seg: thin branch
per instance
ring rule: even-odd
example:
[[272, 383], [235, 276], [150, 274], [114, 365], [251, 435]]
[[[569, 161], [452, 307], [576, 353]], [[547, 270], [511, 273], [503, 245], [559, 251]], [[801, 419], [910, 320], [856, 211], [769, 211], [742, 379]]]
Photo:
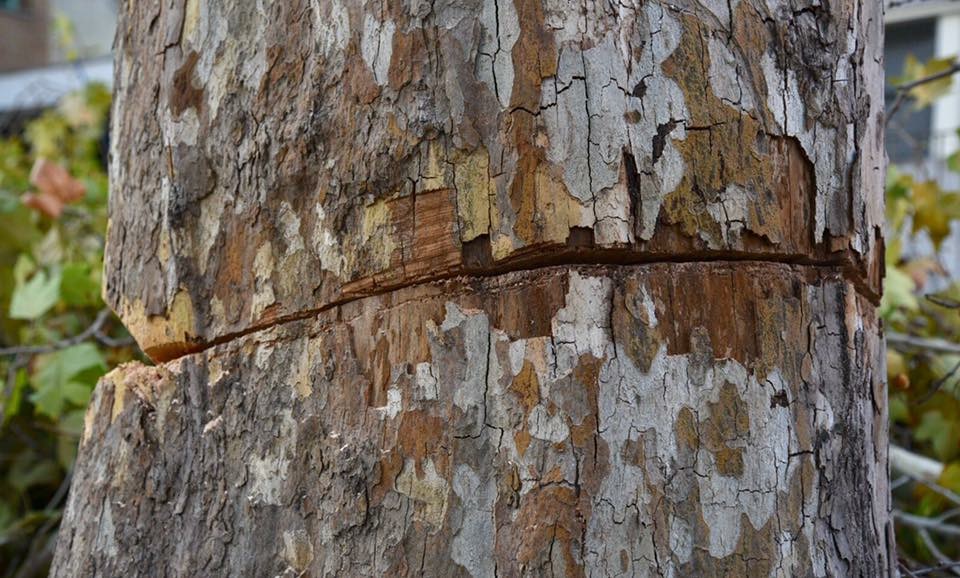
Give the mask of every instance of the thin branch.
[[955, 561], [946, 556], [939, 548], [931, 536], [928, 530], [924, 529], [920, 529], [918, 532], [926, 547], [930, 551], [940, 564], [943, 567], [949, 568], [949, 571], [955, 575], [960, 575], [960, 569], [954, 567]]
[[928, 530], [943, 535], [960, 537], [960, 526], [942, 523], [934, 519], [919, 516], [896, 510], [892, 512], [894, 518], [903, 524], [918, 529]]
[[960, 508], [954, 508], [942, 514], [936, 518], [938, 521], [943, 522], [947, 520], [960, 514]]
[[960, 309], [960, 301], [945, 297], [931, 294], [932, 295], [925, 295], [924, 298], [934, 304], [945, 308], [956, 309]]
[[18, 371], [28, 363], [30, 356], [35, 355], [55, 352], [87, 341], [92, 339], [109, 348], [114, 349], [136, 344], [131, 337], [113, 338], [106, 334], [103, 329], [112, 314], [108, 308], [100, 310], [92, 324], [79, 334], [56, 342], [44, 345], [20, 346], [5, 348], [0, 348], [0, 357], [13, 357], [7, 368], [7, 374], [3, 390], [3, 395], [0, 399], [0, 416], [4, 415], [6, 405], [12, 394], [16, 381]]
[[904, 561], [898, 559], [898, 565], [901, 570], [904, 571], [909, 578], [912, 578], [918, 575], [911, 570]]
[[58, 341], [50, 344], [30, 346], [18, 346], [0, 349], [0, 356], [13, 356], [32, 355], [50, 353], [82, 343], [92, 338], [97, 340], [97, 334], [101, 332], [102, 327], [111, 316], [111, 311], [105, 308], [98, 313], [93, 323], [83, 331], [75, 336]]
[[941, 71], [919, 79], [899, 85], [895, 87], [898, 91], [908, 91], [922, 85], [948, 77], [959, 71], [960, 71], [960, 61], [955, 61], [950, 67]]
[[953, 568], [960, 567], [960, 562], [953, 562], [949, 564], [940, 564], [936, 566], [926, 568], [912, 572], [912, 576], [918, 576], [925, 575], [942, 570]]
[[953, 502], [955, 504], [960, 504], [960, 495], [934, 482], [922, 481], [917, 481], [920, 483], [949, 501]]
[[887, 332], [886, 337], [887, 343], [899, 349], [901, 348], [913, 350], [924, 350], [937, 353], [956, 354], [960, 354], [960, 344], [936, 338], [924, 338], [902, 334], [895, 332]]
[[892, 469], [912, 478], [949, 501], [960, 506], [960, 495], [942, 486], [938, 482], [944, 468], [942, 463], [909, 451], [903, 448], [890, 444], [889, 451], [889, 462]]
[[907, 484], [915, 481], [913, 478], [907, 475], [903, 475], [890, 482], [890, 488], [891, 492], [898, 489], [903, 486]]
[[958, 361], [948, 373], [933, 383], [929, 390], [917, 402], [921, 404], [930, 400], [942, 387], [949, 380], [960, 370], [960, 361]]
[[886, 9], [888, 10], [911, 4], [919, 0], [889, 0], [886, 4]]
[[937, 461], [915, 453], [898, 446], [890, 444], [889, 449], [889, 460], [891, 469], [899, 472], [915, 480], [925, 482], [937, 482], [944, 469], [944, 465]]
[[960, 61], [955, 61], [950, 67], [944, 70], [916, 80], [896, 86], [897, 97], [889, 111], [885, 120], [885, 124], [889, 124], [890, 121], [900, 108], [908, 96], [911, 90], [925, 84], [932, 82], [951, 76], [960, 70]]
[[99, 330], [94, 334], [94, 338], [103, 345], [109, 348], [119, 348], [134, 345], [136, 342], [132, 337], [128, 336], [120, 338], [114, 338], [107, 335], [101, 330]]
[[[960, 354], [960, 344], [936, 338], [924, 338], [889, 332], [886, 336], [887, 342], [898, 349], [921, 350], [944, 354]], [[944, 376], [934, 382], [926, 394], [917, 403], [925, 403], [951, 379], [960, 371], [960, 360]]]

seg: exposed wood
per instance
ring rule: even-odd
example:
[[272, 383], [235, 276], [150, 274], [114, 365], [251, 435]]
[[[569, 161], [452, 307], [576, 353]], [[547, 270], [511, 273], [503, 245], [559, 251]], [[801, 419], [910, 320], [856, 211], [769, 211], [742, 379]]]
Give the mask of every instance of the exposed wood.
[[106, 297], [150, 356], [160, 361], [349, 299], [436, 278], [545, 264], [742, 258], [843, 263], [865, 292], [879, 293], [883, 174], [879, 2], [844, 2], [828, 9], [817, 2], [748, 1], [691, 3], [474, 0], [402, 3], [398, 1], [170, 2], [125, 2], [119, 30], [111, 224], [108, 244]]

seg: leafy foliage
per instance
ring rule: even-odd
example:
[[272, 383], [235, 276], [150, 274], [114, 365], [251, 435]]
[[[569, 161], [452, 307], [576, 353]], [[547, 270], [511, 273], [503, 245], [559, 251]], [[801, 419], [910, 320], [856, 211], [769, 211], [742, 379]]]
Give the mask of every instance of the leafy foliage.
[[[945, 273], [936, 255], [943, 241], [951, 233], [951, 224], [960, 220], [960, 192], [943, 189], [938, 180], [918, 178], [892, 166], [888, 171], [886, 194], [887, 239], [885, 288], [880, 310], [888, 337], [887, 365], [890, 394], [891, 443], [943, 463], [942, 473], [936, 481], [918, 482], [902, 477], [894, 492], [895, 509], [936, 523], [956, 526], [960, 495], [960, 281], [954, 280], [934, 293], [930, 283], [935, 278], [942, 287]], [[942, 563], [960, 558], [960, 546], [954, 537], [912, 524], [902, 516], [897, 526], [898, 544], [901, 557], [917, 566]], [[921, 64], [914, 59], [908, 59], [904, 76], [894, 82], [910, 85], [921, 79], [934, 77], [954, 66], [954, 58], [948, 58]], [[908, 92], [917, 107], [928, 106], [950, 89], [953, 78], [946, 76], [911, 87]], [[908, 253], [903, 248], [917, 238], [930, 240], [935, 254]], [[960, 151], [946, 159], [947, 170], [960, 171]]]
[[[905, 67], [902, 75], [891, 80], [897, 85], [915, 85], [910, 88], [909, 95], [914, 101], [915, 108], [920, 109], [928, 106], [949, 92], [952, 85], [952, 78], [947, 74], [953, 66], [956, 59], [954, 57], [938, 58], [932, 59], [926, 62], [921, 62], [912, 55], [908, 55], [905, 61]], [[945, 75], [929, 81], [924, 80], [936, 77], [941, 74]]]
[[0, 368], [0, 576], [45, 575], [82, 428], [84, 410], [98, 379], [111, 367], [138, 355], [123, 327], [106, 312], [99, 293], [106, 219], [107, 180], [102, 149], [111, 96], [103, 85], [92, 85], [65, 98], [58, 108], [46, 112], [29, 123], [21, 137], [0, 138]]

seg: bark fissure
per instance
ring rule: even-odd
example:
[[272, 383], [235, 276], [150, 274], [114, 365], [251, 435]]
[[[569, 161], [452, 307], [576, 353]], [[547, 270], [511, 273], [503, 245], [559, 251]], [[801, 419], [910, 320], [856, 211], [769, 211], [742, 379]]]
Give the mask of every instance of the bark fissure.
[[319, 307], [276, 318], [267, 323], [252, 326], [244, 330], [227, 334], [201, 344], [173, 343], [151, 349], [147, 352], [154, 361], [161, 363], [172, 361], [184, 356], [201, 352], [251, 334], [316, 316], [321, 313], [367, 297], [377, 296], [407, 288], [455, 278], [484, 278], [518, 272], [528, 272], [550, 267], [584, 265], [629, 266], [664, 263], [682, 264], [735, 262], [746, 263], [786, 264], [840, 271], [854, 286], [858, 292], [872, 303], [879, 304], [880, 296], [860, 275], [856, 267], [843, 257], [826, 260], [815, 260], [806, 255], [775, 255], [767, 256], [750, 253], [734, 254], [707, 254], [666, 256], [623, 253], [613, 250], [602, 250], [594, 254], [583, 255], [579, 254], [569, 255], [555, 254], [549, 259], [536, 258], [529, 262], [519, 258], [495, 268], [478, 271], [461, 271], [380, 287], [376, 290], [346, 297]]

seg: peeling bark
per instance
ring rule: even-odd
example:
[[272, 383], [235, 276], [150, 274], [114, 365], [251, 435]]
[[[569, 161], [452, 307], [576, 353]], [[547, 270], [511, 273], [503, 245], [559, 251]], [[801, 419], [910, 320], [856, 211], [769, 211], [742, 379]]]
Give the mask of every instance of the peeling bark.
[[811, 3], [768, 0], [611, 4], [568, 0], [312, 1], [240, 3], [172, 0], [124, 4], [119, 42], [106, 295], [149, 355], [160, 362], [358, 297], [461, 274], [493, 273], [553, 264], [636, 263], [669, 260], [753, 259], [843, 265], [865, 295], [879, 293], [882, 211], [880, 7], [876, 2]]
[[892, 576], [883, 344], [875, 309], [882, 274], [881, 9], [877, 2], [819, 3], [767, 0], [594, 3], [559, 0], [267, 1], [126, 1], [120, 25], [106, 296], [158, 367], [122, 366], [102, 380], [91, 405], [54, 566], [56, 576], [381, 576]]
[[888, 491], [884, 467], [887, 447], [880, 337], [872, 305], [835, 268], [718, 264], [553, 268], [474, 281], [439, 282], [369, 297], [156, 367], [125, 366], [103, 380], [92, 404], [57, 560], [60, 575], [450, 575], [882, 576], [888, 573]]

